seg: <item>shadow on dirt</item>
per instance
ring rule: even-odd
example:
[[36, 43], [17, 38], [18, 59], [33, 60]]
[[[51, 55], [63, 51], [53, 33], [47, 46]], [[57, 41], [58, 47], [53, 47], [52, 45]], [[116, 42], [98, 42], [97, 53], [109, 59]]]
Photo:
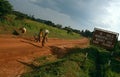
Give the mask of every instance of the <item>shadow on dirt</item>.
[[16, 61], [24, 65], [32, 68], [33, 69], [37, 68], [38, 67], [30, 63], [25, 62], [18, 60]]
[[69, 52], [70, 48], [66, 48], [66, 47], [63, 48], [55, 46], [50, 46], [50, 51], [52, 51], [52, 54], [57, 56], [57, 58], [61, 58], [61, 57], [65, 56], [65, 54]]
[[24, 40], [31, 41], [35, 42], [35, 39], [33, 38], [22, 37]]
[[42, 48], [41, 47], [30, 42], [21, 40], [21, 42], [23, 42], [34, 46], [38, 48]]

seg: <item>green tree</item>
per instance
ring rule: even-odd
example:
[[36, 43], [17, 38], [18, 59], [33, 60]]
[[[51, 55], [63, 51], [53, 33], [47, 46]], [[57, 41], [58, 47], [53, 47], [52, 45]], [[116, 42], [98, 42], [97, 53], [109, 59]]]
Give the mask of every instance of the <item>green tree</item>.
[[12, 5], [6, 0], [0, 0], [0, 17], [3, 17], [7, 14], [11, 13], [13, 9], [12, 10]]
[[73, 30], [70, 26], [66, 27], [63, 29], [68, 31], [67, 32], [68, 34], [72, 34]]
[[57, 24], [56, 27], [60, 29], [62, 28], [62, 25], [61, 24]]

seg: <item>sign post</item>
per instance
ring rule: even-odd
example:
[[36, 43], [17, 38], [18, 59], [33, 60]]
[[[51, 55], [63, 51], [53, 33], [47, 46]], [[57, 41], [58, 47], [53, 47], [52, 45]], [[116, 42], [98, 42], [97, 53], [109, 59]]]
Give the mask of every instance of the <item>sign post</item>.
[[[107, 50], [112, 51], [111, 54], [111, 58], [113, 56], [113, 52], [115, 51], [116, 44], [118, 39], [119, 33], [114, 32], [101, 29], [97, 28], [94, 29], [93, 37], [91, 43], [100, 47], [107, 49]], [[108, 65], [110, 65], [111, 61], [111, 59], [108, 61]]]
[[95, 28], [94, 30], [93, 37], [91, 43], [92, 41], [92, 44], [102, 47], [108, 50], [113, 50], [115, 46], [116, 42], [118, 38], [118, 35], [120, 34], [113, 32], [101, 29]]

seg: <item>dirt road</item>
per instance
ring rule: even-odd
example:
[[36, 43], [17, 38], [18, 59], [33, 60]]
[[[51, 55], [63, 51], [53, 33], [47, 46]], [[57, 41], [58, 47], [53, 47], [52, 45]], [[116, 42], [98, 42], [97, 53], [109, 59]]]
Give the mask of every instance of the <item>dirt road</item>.
[[52, 39], [48, 39], [50, 40], [46, 43], [45, 47], [41, 47], [41, 44], [39, 43], [37, 43], [28, 39], [19, 38], [11, 35], [0, 35], [0, 77], [19, 77], [19, 73], [20, 74], [25, 71], [25, 66], [18, 61], [28, 62], [28, 63], [32, 61], [34, 58], [39, 57], [45, 55], [53, 54], [51, 53], [53, 52], [51, 48], [55, 47], [62, 48], [67, 48], [65, 47], [70, 48], [76, 46], [82, 47], [86, 47], [89, 43], [88, 39], [84, 38], [79, 40], [68, 40]]

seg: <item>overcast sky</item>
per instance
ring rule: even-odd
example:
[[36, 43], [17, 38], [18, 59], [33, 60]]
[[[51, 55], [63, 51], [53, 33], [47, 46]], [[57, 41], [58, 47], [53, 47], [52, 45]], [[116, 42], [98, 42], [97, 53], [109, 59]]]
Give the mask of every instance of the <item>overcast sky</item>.
[[15, 11], [16, 10], [30, 15], [34, 15], [35, 18], [41, 18], [39, 19], [49, 20], [57, 24], [62, 24], [64, 26], [70, 26], [75, 29], [81, 30], [84, 29], [88, 29], [92, 31], [93, 31], [94, 27], [100, 28], [116, 32], [120, 33], [120, 0], [8, 0], [13, 6]]

